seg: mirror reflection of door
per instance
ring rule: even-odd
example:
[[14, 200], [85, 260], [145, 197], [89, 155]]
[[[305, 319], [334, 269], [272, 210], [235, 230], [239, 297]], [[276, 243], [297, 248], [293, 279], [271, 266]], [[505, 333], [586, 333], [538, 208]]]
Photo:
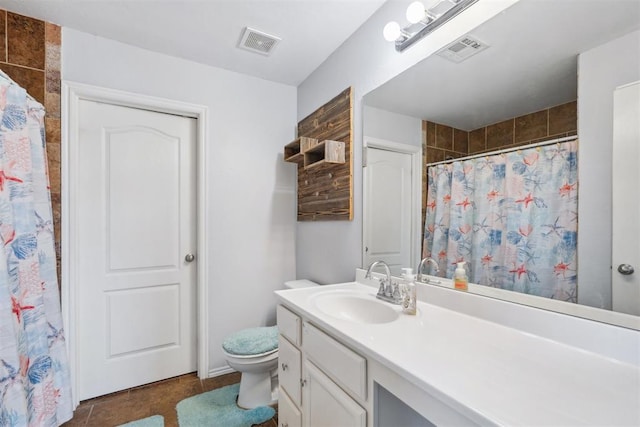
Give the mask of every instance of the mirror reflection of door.
[[612, 288], [613, 310], [630, 314], [640, 315], [640, 271], [633, 271], [640, 268], [640, 228], [638, 219], [640, 218], [640, 173], [638, 169], [640, 161], [640, 81], [616, 89], [614, 93], [613, 179]]
[[401, 268], [409, 267], [415, 268], [414, 240], [415, 226], [412, 222], [418, 202], [415, 198], [412, 177], [412, 154], [368, 146], [366, 150], [366, 165], [363, 170], [367, 184], [363, 196], [364, 207], [363, 236], [363, 264], [365, 268], [373, 262], [380, 260], [385, 261], [389, 266], [393, 275], [400, 275]]

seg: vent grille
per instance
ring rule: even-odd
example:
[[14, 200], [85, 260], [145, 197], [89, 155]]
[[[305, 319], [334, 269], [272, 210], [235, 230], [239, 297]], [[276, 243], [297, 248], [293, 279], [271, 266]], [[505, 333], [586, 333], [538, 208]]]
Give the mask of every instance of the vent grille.
[[489, 47], [490, 46], [473, 37], [466, 35], [455, 41], [438, 52], [439, 55], [454, 62], [459, 63]]
[[271, 53], [274, 48], [281, 39], [263, 32], [248, 27], [244, 28], [238, 47], [252, 52], [267, 56]]

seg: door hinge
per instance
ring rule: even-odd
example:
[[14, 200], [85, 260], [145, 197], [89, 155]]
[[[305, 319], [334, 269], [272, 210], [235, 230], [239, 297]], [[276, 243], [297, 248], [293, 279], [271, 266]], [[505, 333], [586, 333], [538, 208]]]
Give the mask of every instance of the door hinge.
[[367, 167], [367, 147], [363, 147], [362, 154], [362, 168]]

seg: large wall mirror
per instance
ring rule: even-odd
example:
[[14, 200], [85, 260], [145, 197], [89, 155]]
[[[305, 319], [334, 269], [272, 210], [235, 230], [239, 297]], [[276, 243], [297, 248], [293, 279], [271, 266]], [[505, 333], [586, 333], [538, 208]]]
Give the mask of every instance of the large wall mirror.
[[[468, 132], [534, 113], [557, 108], [574, 115], [575, 130], [565, 133], [578, 136], [578, 231], [577, 264], [574, 268], [577, 275], [577, 304], [549, 299], [483, 286], [472, 286], [469, 291], [640, 330], [640, 253], [619, 249], [616, 234], [622, 234], [640, 252], [638, 196], [638, 175], [614, 165], [614, 134], [617, 91], [640, 80], [640, 2], [636, 0], [522, 0], [466, 35], [487, 47], [463, 60], [452, 60], [444, 55], [434, 54], [368, 94], [364, 98], [363, 137], [368, 164], [375, 150], [411, 153], [411, 146], [426, 150], [425, 163], [435, 160], [425, 137], [430, 122]], [[403, 203], [410, 208], [406, 226], [381, 227], [366, 229], [372, 222], [366, 204], [368, 195], [377, 194], [381, 179], [369, 179], [365, 171], [363, 195], [365, 200], [364, 214], [363, 251], [369, 251], [375, 241], [404, 246], [409, 266], [416, 266], [420, 258], [416, 245], [422, 241], [424, 223], [418, 228], [411, 225], [411, 218], [417, 217], [415, 204]], [[622, 209], [612, 200], [618, 180], [635, 181]], [[626, 220], [622, 233], [615, 232], [617, 213], [632, 206], [636, 213]], [[617, 273], [620, 264], [633, 265], [637, 271], [631, 275]], [[640, 117], [635, 112], [625, 129], [640, 127]], [[398, 215], [380, 215], [380, 203], [376, 209], [379, 223]], [[450, 149], [459, 155], [470, 149], [468, 145]], [[395, 232], [409, 233], [409, 237], [391, 238]], [[380, 193], [395, 194], [394, 188], [380, 188]], [[428, 37], [420, 43], [429, 43]]]

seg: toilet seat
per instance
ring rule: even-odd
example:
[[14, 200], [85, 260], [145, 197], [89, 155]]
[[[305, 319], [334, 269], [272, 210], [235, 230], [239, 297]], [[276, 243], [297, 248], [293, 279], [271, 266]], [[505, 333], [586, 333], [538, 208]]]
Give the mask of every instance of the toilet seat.
[[223, 342], [222, 346], [225, 353], [233, 357], [258, 357], [270, 354], [278, 349], [278, 330], [276, 325], [269, 327], [260, 327], [244, 329], [237, 332], [227, 337]]
[[225, 355], [227, 357], [239, 359], [249, 359], [265, 357], [266, 356], [271, 355], [278, 352], [277, 348], [273, 350], [262, 353], [254, 354], [243, 355], [233, 354], [226, 351], [225, 351], [223, 347], [223, 352]]

